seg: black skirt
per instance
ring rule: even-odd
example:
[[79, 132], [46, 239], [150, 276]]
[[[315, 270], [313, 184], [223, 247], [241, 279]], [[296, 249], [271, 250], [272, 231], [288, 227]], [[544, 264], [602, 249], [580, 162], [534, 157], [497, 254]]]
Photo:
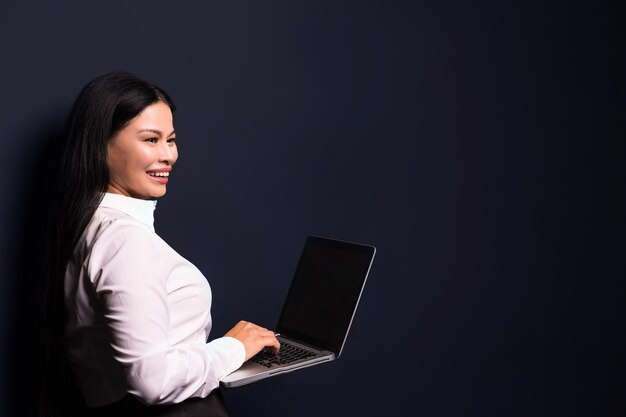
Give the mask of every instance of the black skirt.
[[222, 395], [218, 388], [205, 398], [192, 398], [184, 401], [178, 404], [148, 406], [140, 402], [133, 395], [128, 395], [118, 402], [108, 405], [89, 409], [89, 416], [92, 417], [228, 417], [228, 415]]

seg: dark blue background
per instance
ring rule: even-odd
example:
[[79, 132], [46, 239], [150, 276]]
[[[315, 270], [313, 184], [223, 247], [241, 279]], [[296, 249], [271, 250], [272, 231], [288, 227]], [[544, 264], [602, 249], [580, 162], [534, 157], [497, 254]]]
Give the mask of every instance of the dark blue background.
[[[23, 300], [32, 290], [21, 274], [24, 230], [35, 205], [47, 205], [31, 195], [43, 174], [37, 170], [46, 143], [61, 125], [77, 92], [88, 80], [111, 70], [128, 70], [167, 89], [180, 109], [176, 116], [180, 159], [156, 214], [157, 233], [204, 272], [213, 287], [214, 337], [221, 335], [240, 318], [271, 326], [275, 323], [305, 236], [319, 234], [376, 245], [379, 250], [343, 356], [337, 362], [225, 392], [232, 416], [358, 416], [397, 415], [428, 416], [554, 416], [625, 415], [625, 261], [625, 83], [624, 8], [618, 2], [308, 1], [239, 2], [77, 1], [3, 2], [0, 6], [0, 116], [2, 163], [0, 327], [2, 408], [9, 410], [13, 382], [27, 376], [29, 357], [14, 353], [20, 342], [11, 335], [24, 323]], [[24, 369], [21, 375], [9, 371], [9, 363]]]

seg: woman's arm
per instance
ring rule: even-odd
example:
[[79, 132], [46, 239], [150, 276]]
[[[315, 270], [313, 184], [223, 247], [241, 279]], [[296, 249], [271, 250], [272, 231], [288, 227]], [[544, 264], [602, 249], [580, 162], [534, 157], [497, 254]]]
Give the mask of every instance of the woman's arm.
[[247, 356], [243, 343], [232, 337], [223, 337], [208, 343], [193, 343], [174, 346], [168, 338], [168, 329], [170, 322], [170, 310], [167, 299], [167, 279], [171, 267], [164, 264], [159, 255], [158, 242], [150, 231], [137, 226], [114, 222], [100, 237], [94, 246], [88, 263], [90, 278], [94, 286], [110, 336], [110, 343], [116, 360], [124, 369], [130, 393], [149, 404], [163, 404], [176, 403], [191, 397], [204, 397], [217, 387], [221, 378], [239, 367]]

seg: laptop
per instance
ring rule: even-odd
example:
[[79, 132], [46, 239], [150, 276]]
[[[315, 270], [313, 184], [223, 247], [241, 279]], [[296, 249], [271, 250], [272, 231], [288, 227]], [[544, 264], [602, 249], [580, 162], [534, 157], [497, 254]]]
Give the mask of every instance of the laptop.
[[264, 350], [246, 362], [237, 370], [222, 379], [221, 385], [228, 388], [241, 386], [266, 378], [291, 372], [335, 360], [340, 356], [359, 302], [376, 250], [371, 246], [314, 236], [309, 236], [306, 241], [276, 328], [277, 337], [281, 344], [280, 352], [276, 355], [268, 350]]

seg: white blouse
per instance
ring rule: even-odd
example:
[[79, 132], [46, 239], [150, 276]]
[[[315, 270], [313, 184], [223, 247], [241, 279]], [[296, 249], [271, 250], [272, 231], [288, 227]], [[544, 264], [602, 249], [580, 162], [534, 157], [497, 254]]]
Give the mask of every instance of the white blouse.
[[211, 327], [210, 309], [212, 298], [208, 282], [199, 270], [168, 246], [154, 231], [153, 216], [156, 202], [107, 193], [79, 241], [66, 270], [65, 281], [65, 305], [68, 316], [66, 331], [69, 359], [88, 406], [99, 406], [115, 402], [130, 393], [149, 405], [177, 403], [191, 397], [205, 397], [218, 386], [221, 378], [240, 367], [246, 357], [242, 342], [230, 337], [222, 337], [206, 343]]

